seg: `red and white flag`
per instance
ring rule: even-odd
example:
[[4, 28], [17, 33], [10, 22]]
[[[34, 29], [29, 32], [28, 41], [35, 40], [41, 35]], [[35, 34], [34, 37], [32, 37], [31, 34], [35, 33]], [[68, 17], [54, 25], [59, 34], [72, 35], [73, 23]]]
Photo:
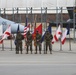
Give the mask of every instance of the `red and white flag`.
[[2, 36], [2, 39], [0, 40], [0, 44], [2, 44], [4, 39], [11, 35], [11, 27], [10, 24]]
[[61, 43], [64, 44], [66, 39], [66, 37], [68, 30], [66, 28], [65, 32], [63, 32], [61, 40]]
[[26, 37], [26, 33], [28, 32], [30, 28], [30, 24], [28, 24], [28, 25], [24, 27], [24, 37]]
[[53, 38], [52, 43], [53, 44], [56, 40], [57, 42], [60, 37], [61, 35], [62, 34], [60, 24]]

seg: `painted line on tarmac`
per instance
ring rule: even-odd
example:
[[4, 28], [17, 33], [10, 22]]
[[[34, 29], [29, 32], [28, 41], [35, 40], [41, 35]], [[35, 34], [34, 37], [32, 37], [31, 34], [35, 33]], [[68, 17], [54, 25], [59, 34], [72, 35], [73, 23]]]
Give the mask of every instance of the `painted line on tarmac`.
[[70, 61], [0, 61], [0, 64], [76, 64], [76, 62]]

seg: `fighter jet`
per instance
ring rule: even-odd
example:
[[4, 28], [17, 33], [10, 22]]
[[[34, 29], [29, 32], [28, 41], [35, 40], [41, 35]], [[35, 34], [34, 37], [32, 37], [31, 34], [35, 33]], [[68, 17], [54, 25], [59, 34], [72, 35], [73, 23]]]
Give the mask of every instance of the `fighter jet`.
[[11, 32], [12, 34], [17, 33], [17, 30], [19, 24], [20, 33], [21, 31], [23, 34], [24, 30], [24, 26], [18, 23], [16, 23], [12, 21], [5, 19], [1, 17], [0, 18], [0, 25], [2, 25], [2, 32], [3, 32], [7, 29], [8, 25], [11, 25]]

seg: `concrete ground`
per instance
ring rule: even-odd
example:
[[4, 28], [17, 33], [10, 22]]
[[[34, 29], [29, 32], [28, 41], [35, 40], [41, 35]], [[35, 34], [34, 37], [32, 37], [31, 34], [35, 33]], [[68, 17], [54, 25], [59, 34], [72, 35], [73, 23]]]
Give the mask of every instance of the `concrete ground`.
[[[5, 40], [4, 43], [4, 50], [1, 48], [3, 45], [0, 45], [0, 75], [76, 75], [76, 42], [75, 44], [73, 40], [72, 40], [70, 45], [68, 41], [66, 41], [64, 45], [60, 45], [60, 42], [58, 42], [52, 45], [52, 50], [53, 48], [52, 54], [50, 54], [49, 50], [47, 54], [44, 54], [44, 42], [42, 45], [42, 54], [34, 54], [35, 52], [34, 45], [33, 48], [33, 53], [32, 55], [29, 50], [29, 55], [28, 53], [27, 55], [25, 50], [27, 50], [24, 47], [24, 40], [23, 43], [23, 54], [15, 54], [15, 48], [14, 41], [12, 41], [12, 46], [11, 44], [11, 41], [7, 40]], [[11, 49], [11, 45], [12, 47], [12, 51]]]
[[2, 45], [0, 45], [0, 64], [76, 64], [76, 42], [75, 44], [73, 40], [72, 40], [70, 45], [69, 42], [70, 41], [66, 41], [64, 45], [60, 45], [60, 42], [55, 43], [52, 45], [52, 49], [53, 49], [52, 54], [50, 54], [49, 49], [47, 54], [44, 54], [44, 43], [42, 46], [42, 54], [37, 53], [39, 54], [35, 54], [34, 55], [35, 51], [33, 46], [33, 54], [30, 53], [30, 52], [29, 50], [29, 55], [28, 53], [27, 55], [25, 50], [26, 50], [24, 47], [24, 40], [23, 43], [23, 54], [15, 54], [15, 48], [14, 41], [12, 41], [12, 51], [11, 48], [11, 41], [7, 40], [5, 40], [4, 43], [4, 50], [1, 49]]

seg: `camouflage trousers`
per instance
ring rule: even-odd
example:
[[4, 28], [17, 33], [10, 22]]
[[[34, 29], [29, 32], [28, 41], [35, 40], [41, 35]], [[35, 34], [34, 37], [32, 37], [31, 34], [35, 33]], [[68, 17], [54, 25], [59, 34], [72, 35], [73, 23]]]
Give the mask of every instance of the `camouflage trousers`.
[[37, 53], [38, 49], [41, 55], [41, 43], [37, 43], [36, 47], [35, 45], [36, 54]]
[[26, 51], [28, 55], [29, 47], [32, 54], [32, 43], [30, 44], [25, 45], [27, 46]]
[[45, 47], [44, 53], [47, 53], [48, 47], [51, 54], [52, 49], [52, 44], [48, 44], [46, 43], [44, 47]]
[[16, 46], [16, 54], [20, 54], [19, 53], [20, 50], [22, 55], [22, 43], [17, 43]]

